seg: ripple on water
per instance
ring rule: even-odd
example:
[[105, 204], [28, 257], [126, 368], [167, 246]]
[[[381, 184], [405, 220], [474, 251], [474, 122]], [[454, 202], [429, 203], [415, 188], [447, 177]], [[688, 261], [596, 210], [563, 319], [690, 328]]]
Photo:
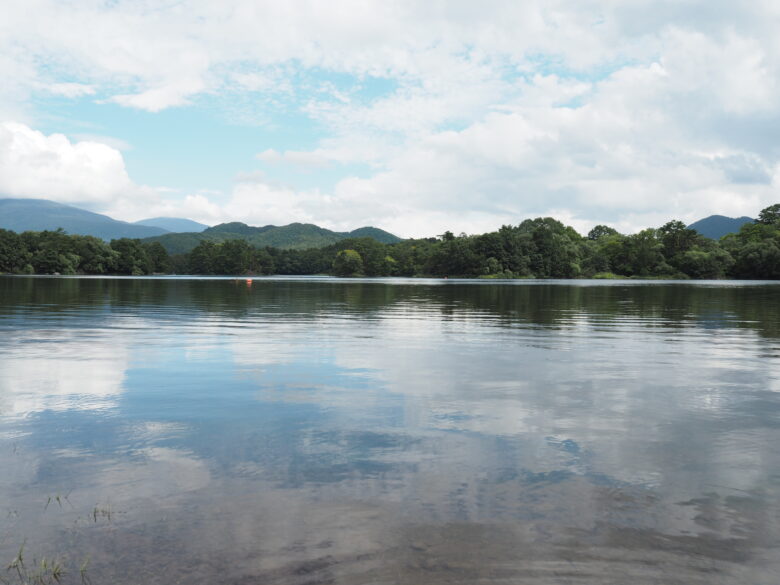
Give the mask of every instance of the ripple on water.
[[88, 557], [92, 582], [133, 583], [579, 583], [775, 583], [780, 567], [780, 416], [780, 319], [776, 285], [728, 283], [485, 283], [402, 280], [255, 279], [250, 287], [230, 279], [0, 279], [0, 500], [0, 554], [11, 560], [24, 541], [29, 556], [61, 556], [77, 583], [79, 564]]

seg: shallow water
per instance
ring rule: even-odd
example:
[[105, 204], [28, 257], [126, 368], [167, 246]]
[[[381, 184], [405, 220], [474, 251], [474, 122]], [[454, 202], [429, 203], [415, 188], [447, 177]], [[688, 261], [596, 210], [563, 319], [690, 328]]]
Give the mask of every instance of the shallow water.
[[28, 568], [34, 557], [58, 558], [67, 571], [63, 582], [81, 583], [81, 565], [93, 583], [197, 584], [682, 583], [776, 584], [780, 565], [780, 283], [515, 282], [298, 279], [132, 279], [0, 277], [0, 572], [23, 545]]

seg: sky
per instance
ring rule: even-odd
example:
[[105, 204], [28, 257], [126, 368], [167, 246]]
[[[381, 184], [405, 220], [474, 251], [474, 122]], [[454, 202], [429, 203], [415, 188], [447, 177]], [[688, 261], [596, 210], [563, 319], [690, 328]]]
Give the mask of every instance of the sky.
[[780, 200], [780, 3], [775, 0], [521, 0], [333, 1], [192, 0], [3, 0], [0, 16], [0, 196], [53, 199], [130, 221], [159, 216], [187, 217], [211, 225], [231, 220], [256, 225], [307, 222], [342, 231], [373, 224], [403, 237], [429, 237], [446, 231], [480, 233], [532, 217], [553, 216], [583, 233], [603, 222], [627, 234], [677, 218], [689, 223], [711, 214], [755, 217], [760, 209]]

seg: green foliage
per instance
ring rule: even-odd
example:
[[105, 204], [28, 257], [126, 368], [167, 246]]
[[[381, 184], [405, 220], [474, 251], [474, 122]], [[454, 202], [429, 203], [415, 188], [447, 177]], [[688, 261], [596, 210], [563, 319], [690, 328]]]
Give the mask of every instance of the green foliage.
[[27, 249], [20, 236], [11, 230], [0, 229], [0, 273], [7, 272], [16, 272], [21, 270], [27, 263]]
[[531, 229], [532, 238], [535, 250], [531, 257], [530, 268], [533, 274], [541, 278], [571, 278], [579, 276], [581, 272], [579, 247], [578, 245], [583, 238], [573, 229], [552, 218], [539, 218], [535, 220], [527, 220], [520, 225], [521, 229]]
[[283, 249], [294, 249], [301, 250], [328, 246], [346, 239], [370, 238], [380, 243], [387, 244], [400, 242], [400, 238], [380, 229], [371, 227], [363, 227], [350, 232], [336, 232], [311, 224], [294, 223], [284, 226], [272, 226], [255, 227], [239, 222], [231, 222], [209, 228], [201, 232], [173, 233], [148, 238], [144, 241], [155, 241], [161, 243], [170, 254], [190, 253], [200, 242], [209, 241], [217, 244], [233, 240], [243, 240], [255, 248], [271, 247]]
[[780, 221], [771, 221], [773, 212], [780, 210], [779, 206], [774, 205], [762, 210], [759, 219], [756, 223], [743, 225], [738, 233], [727, 236], [721, 240], [722, 246], [733, 258], [734, 262], [733, 267], [729, 272], [731, 276], [744, 279], [780, 279]]
[[[79, 268], [80, 259], [75, 250], [76, 240], [61, 230], [54, 231], [32, 232], [25, 232], [20, 236], [22, 248], [26, 249], [25, 259], [34, 273], [49, 274], [65, 274], [69, 275], [76, 274]], [[26, 265], [23, 271], [28, 272]]]
[[206, 240], [199, 243], [189, 254], [189, 271], [195, 274], [213, 274], [215, 270], [218, 245], [211, 241]]
[[214, 272], [218, 274], [238, 275], [245, 274], [249, 271], [252, 259], [252, 249], [246, 241], [242, 240], [231, 240], [221, 244], [218, 248], [215, 257], [213, 268]]
[[275, 274], [275, 264], [272, 254], [266, 249], [261, 249], [259, 250], [253, 250], [253, 254], [251, 260], [250, 271], [255, 274], [266, 275]]
[[670, 273], [672, 269], [666, 264], [663, 252], [663, 244], [658, 238], [656, 229], [648, 228], [626, 238], [627, 253], [625, 269], [627, 274], [641, 276], [656, 276]]
[[344, 277], [349, 276], [357, 276], [362, 274], [364, 269], [364, 263], [360, 253], [355, 250], [349, 249], [338, 251], [333, 261], [333, 270], [335, 275]]
[[164, 247], [158, 242], [143, 242], [143, 247], [149, 262], [150, 269], [152, 273], [168, 273], [171, 269], [170, 257]]
[[[671, 221], [657, 229], [650, 228], [625, 236], [606, 226], [596, 226], [585, 239], [573, 229], [552, 218], [528, 219], [516, 226], [504, 225], [498, 231], [477, 235], [445, 233], [439, 237], [383, 243], [372, 237], [344, 238], [321, 248], [293, 249], [254, 246], [244, 237], [199, 240], [189, 253], [169, 256], [161, 243], [127, 239], [113, 240], [109, 246], [95, 237], [66, 235], [62, 230], [18, 234], [0, 229], [0, 271], [17, 273], [102, 274], [113, 273], [138, 275], [167, 272], [218, 275], [263, 274], [298, 275], [330, 273], [341, 276], [417, 276], [487, 278], [613, 278], [725, 278], [780, 279], [780, 221], [772, 220], [773, 213], [780, 213], [780, 207], [772, 206], [762, 211], [762, 221], [744, 224], [738, 232], [716, 241], [702, 236], [679, 221]], [[253, 229], [243, 224], [225, 224], [213, 229], [225, 236], [221, 230], [268, 231], [274, 226]]]
[[472, 238], [464, 236], [450, 238], [446, 233], [442, 242], [434, 250], [427, 264], [427, 273], [437, 276], [462, 276], [477, 275], [482, 273], [479, 256], [472, 247]]
[[188, 261], [176, 258], [177, 272], [212, 275], [275, 274], [275, 264], [273, 256], [265, 249], [260, 250], [253, 248], [243, 240], [230, 240], [219, 244], [209, 241], [202, 241], [187, 257]]
[[744, 224], [738, 233], [724, 237], [724, 242], [727, 246], [732, 242], [736, 240], [742, 244], [753, 243], [760, 243], [775, 238], [778, 230], [780, 226], [771, 224], [759, 223]]
[[758, 242], [752, 241], [735, 251], [733, 273], [737, 278], [754, 279], [780, 279], [780, 245], [775, 241], [769, 240], [765, 242]]
[[657, 234], [663, 246], [663, 252], [666, 258], [670, 259], [679, 254], [682, 254], [690, 250], [698, 240], [699, 236], [695, 230], [687, 228], [683, 222], [678, 220], [674, 220], [667, 223], [657, 230]]
[[125, 238], [120, 239], [111, 241], [111, 248], [118, 253], [116, 265], [116, 272], [120, 274], [139, 276], [153, 273], [154, 266], [147, 253], [146, 249], [140, 240]]
[[677, 268], [684, 274], [695, 279], [722, 279], [735, 263], [733, 258], [729, 252], [718, 247], [715, 247], [708, 251], [697, 247], [688, 251], [677, 257]]
[[760, 224], [769, 225], [780, 225], [780, 203], [764, 208], [759, 214], [759, 218], [755, 221]]
[[587, 236], [588, 240], [598, 240], [602, 238], [602, 237], [618, 235], [618, 231], [613, 228], [605, 225], [598, 225], [591, 229]]
[[114, 272], [116, 268], [119, 257], [119, 253], [113, 249], [101, 239], [91, 236], [70, 236], [72, 252], [79, 257], [77, 272], [87, 274], [104, 274]]

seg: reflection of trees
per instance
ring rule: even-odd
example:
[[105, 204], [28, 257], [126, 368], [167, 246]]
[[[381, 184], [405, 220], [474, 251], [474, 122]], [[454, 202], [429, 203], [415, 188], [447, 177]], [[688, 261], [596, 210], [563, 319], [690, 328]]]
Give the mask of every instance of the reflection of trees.
[[0, 281], [0, 304], [19, 310], [56, 313], [89, 307], [103, 307], [107, 315], [138, 307], [175, 308], [171, 315], [196, 318], [203, 313], [222, 313], [232, 318], [261, 314], [294, 314], [313, 317], [342, 312], [352, 314], [381, 313], [385, 310], [403, 308], [410, 311], [437, 311], [446, 318], [487, 316], [500, 327], [515, 323], [567, 328], [575, 319], [591, 323], [633, 319], [648, 327], [667, 327], [748, 328], [768, 337], [780, 337], [780, 305], [776, 302], [778, 287], [772, 285], [704, 286], [685, 283], [639, 284], [602, 284], [591, 286], [543, 283], [506, 284], [426, 283], [388, 283], [381, 281], [254, 280], [249, 286], [244, 279], [199, 280], [185, 279], [115, 279], [2, 277]]
[[616, 285], [594, 286], [542, 284], [536, 285], [481, 286], [457, 285], [436, 288], [430, 292], [446, 308], [464, 311], [465, 303], [472, 309], [499, 317], [501, 323], [509, 324], [514, 321], [546, 326], [567, 326], [575, 317], [588, 322], [613, 321], [627, 318], [644, 321], [644, 326], [653, 327], [678, 328], [700, 326], [710, 328], [750, 328], [767, 337], [780, 337], [780, 306], [777, 302], [778, 286], [700, 286], [689, 284], [663, 284], [647, 285]]

